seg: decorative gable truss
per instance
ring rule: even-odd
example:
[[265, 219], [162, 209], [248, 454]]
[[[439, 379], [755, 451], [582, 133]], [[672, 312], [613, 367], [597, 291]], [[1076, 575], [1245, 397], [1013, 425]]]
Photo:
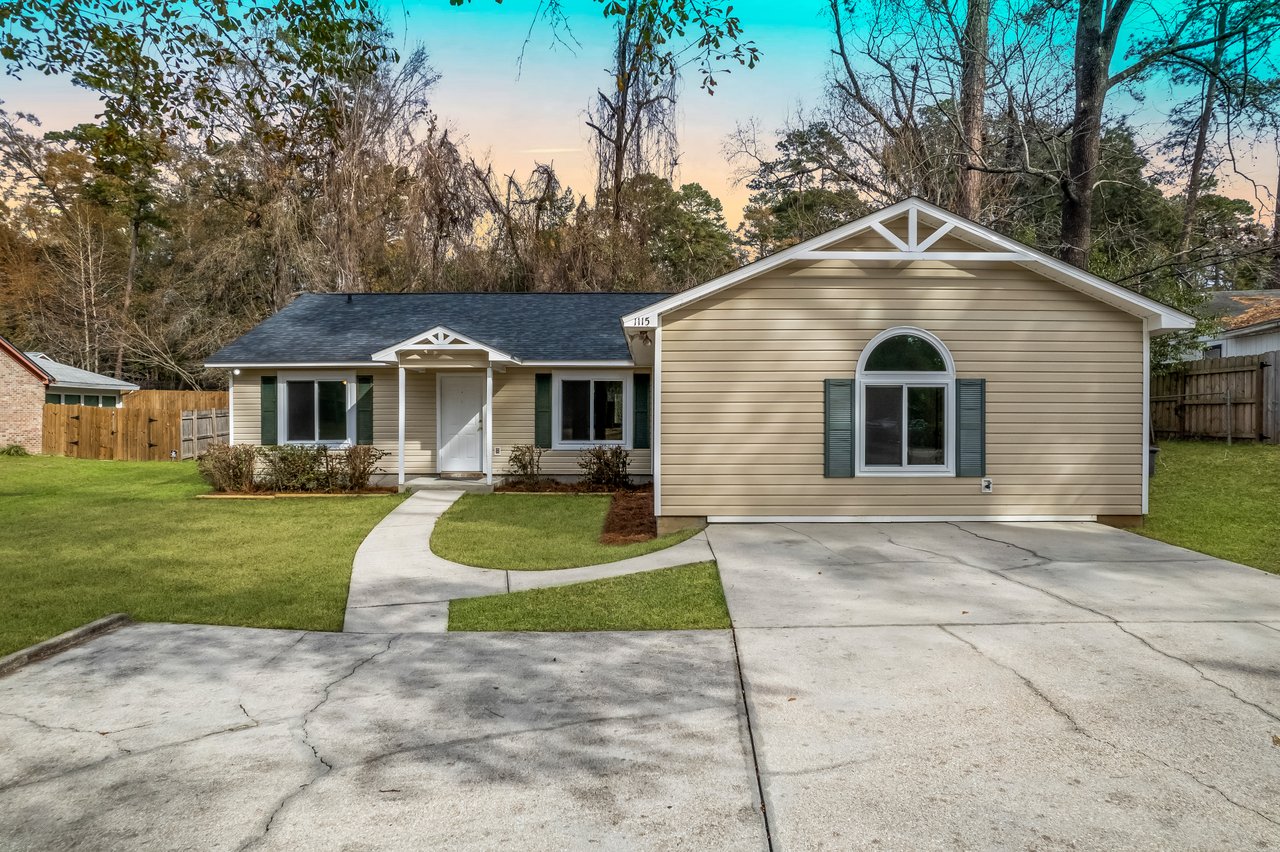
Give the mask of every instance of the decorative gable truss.
[[[900, 261], [941, 261], [954, 263], [1007, 261], [1014, 262], [1027, 262], [1034, 259], [1031, 253], [1025, 250], [1001, 250], [991, 245], [969, 245], [964, 249], [936, 247], [945, 237], [958, 229], [959, 221], [941, 221], [921, 215], [921, 207], [911, 206], [906, 211], [905, 216], [900, 213], [893, 217], [877, 217], [865, 222], [863, 233], [875, 233], [891, 247], [887, 250], [870, 248], [842, 249], [834, 247], [811, 248], [797, 254], [795, 260]], [[905, 234], [895, 233], [890, 226], [905, 224]]]
[[373, 361], [396, 362], [401, 356], [428, 353], [457, 354], [468, 353], [486, 353], [490, 363], [520, 363], [520, 359], [456, 332], [444, 326], [438, 326], [373, 354]]
[[622, 321], [634, 354], [639, 349], [640, 333], [659, 327], [661, 315], [790, 263], [824, 261], [895, 263], [930, 261], [955, 264], [976, 263], [1009, 263], [1023, 267], [1144, 320], [1151, 334], [1194, 328], [1194, 320], [1182, 312], [1075, 267], [999, 233], [918, 198], [910, 198], [849, 223], [623, 317]]

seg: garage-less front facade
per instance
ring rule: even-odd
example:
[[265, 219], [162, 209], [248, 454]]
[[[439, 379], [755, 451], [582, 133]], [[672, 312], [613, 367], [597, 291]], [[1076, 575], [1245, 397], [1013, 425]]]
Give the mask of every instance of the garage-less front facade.
[[[1111, 519], [1140, 517], [1146, 510], [1147, 370], [1150, 335], [1192, 327], [1190, 317], [1069, 266], [917, 199], [910, 199], [684, 293], [666, 297], [647, 294], [445, 294], [305, 297], [210, 359], [210, 365], [232, 369], [234, 441], [371, 442], [390, 451], [398, 477], [467, 470], [501, 478], [513, 443], [544, 446], [544, 473], [573, 475], [581, 448], [610, 443], [631, 449], [634, 473], [654, 475], [656, 511], [666, 527], [688, 520]], [[296, 382], [317, 382], [296, 408], [281, 411]], [[288, 345], [303, 342], [309, 364], [298, 363]], [[396, 299], [404, 309], [354, 307]]]

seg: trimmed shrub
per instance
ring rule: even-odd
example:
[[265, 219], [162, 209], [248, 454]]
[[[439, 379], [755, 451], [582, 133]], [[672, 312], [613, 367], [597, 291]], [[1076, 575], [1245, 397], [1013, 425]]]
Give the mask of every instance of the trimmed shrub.
[[582, 450], [579, 456], [578, 465], [583, 472], [582, 482], [585, 487], [615, 490], [631, 487], [631, 480], [628, 473], [630, 454], [626, 449], [620, 446], [598, 446]]
[[250, 445], [238, 445], [214, 444], [198, 457], [197, 464], [200, 475], [218, 492], [252, 492], [255, 488], [256, 448]]
[[541, 477], [541, 460], [544, 450], [531, 444], [519, 444], [512, 447], [508, 459], [508, 465], [511, 477], [522, 482], [532, 482]]
[[327, 448], [323, 446], [280, 445], [257, 448], [263, 467], [262, 483], [268, 490], [286, 492], [313, 492], [326, 490], [330, 474], [327, 468]]
[[321, 492], [336, 493], [366, 489], [372, 476], [377, 470], [377, 464], [387, 453], [373, 446], [355, 445], [331, 450], [325, 446], [281, 445], [257, 448], [263, 464], [262, 484], [269, 490], [281, 492]]
[[369, 445], [353, 445], [339, 451], [343, 459], [345, 468], [344, 473], [346, 490], [358, 491], [369, 487], [369, 483], [374, 473], [378, 470], [377, 466], [379, 461], [387, 455], [386, 451]]

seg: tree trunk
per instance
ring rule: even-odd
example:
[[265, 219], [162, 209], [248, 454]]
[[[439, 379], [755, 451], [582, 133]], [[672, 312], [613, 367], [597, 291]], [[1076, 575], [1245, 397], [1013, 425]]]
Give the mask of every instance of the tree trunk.
[[1103, 0], [1082, 0], [1079, 8], [1074, 62], [1075, 102], [1066, 173], [1062, 179], [1061, 255], [1064, 260], [1082, 269], [1088, 269], [1091, 239], [1093, 189], [1100, 159], [1102, 114], [1108, 83], [1108, 71], [1114, 49], [1103, 35]]
[[[127, 323], [129, 319], [132, 294], [136, 278], [141, 222], [136, 216], [131, 222], [129, 254], [122, 305], [122, 322]], [[123, 361], [125, 345], [122, 337], [118, 344], [114, 369], [114, 378], [122, 379], [123, 369]]]
[[[1270, 288], [1280, 289], [1280, 168], [1278, 168], [1276, 192], [1273, 198], [1272, 262]], [[1277, 139], [1278, 147], [1280, 149], [1280, 139]]]
[[983, 139], [989, 28], [990, 0], [970, 0], [967, 11], [964, 40], [960, 47], [962, 61], [960, 101], [962, 152], [958, 178], [957, 213], [971, 219], [976, 219], [980, 209], [983, 174], [975, 168], [981, 161]]
[[1225, 36], [1227, 28], [1229, 3], [1222, 2], [1216, 21], [1215, 35], [1220, 37], [1214, 48], [1214, 54], [1210, 68], [1206, 73], [1205, 95], [1201, 112], [1197, 122], [1197, 134], [1187, 186], [1182, 227], [1178, 248], [1180, 254], [1187, 252], [1190, 246], [1201, 182], [1209, 129], [1213, 116], [1218, 87], [1218, 75], [1221, 70], [1227, 42]]

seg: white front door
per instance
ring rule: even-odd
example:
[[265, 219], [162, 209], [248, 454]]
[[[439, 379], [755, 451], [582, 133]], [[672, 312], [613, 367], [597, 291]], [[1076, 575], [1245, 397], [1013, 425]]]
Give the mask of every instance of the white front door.
[[438, 407], [439, 433], [438, 470], [442, 472], [483, 472], [483, 411], [485, 388], [485, 376], [470, 374], [440, 374], [438, 382], [439, 403]]

